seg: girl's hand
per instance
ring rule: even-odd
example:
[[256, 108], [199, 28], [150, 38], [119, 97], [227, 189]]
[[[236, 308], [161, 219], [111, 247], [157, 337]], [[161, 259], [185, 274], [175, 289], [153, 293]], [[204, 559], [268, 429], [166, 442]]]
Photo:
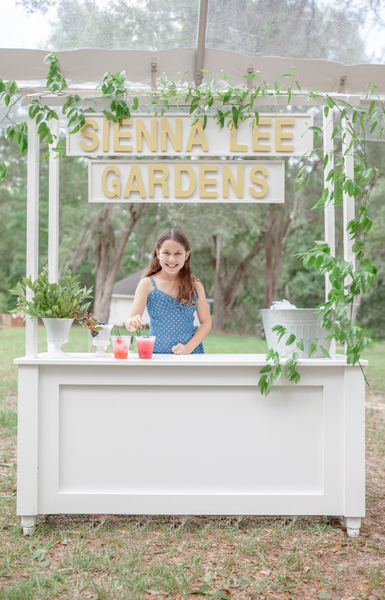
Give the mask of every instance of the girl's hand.
[[173, 353], [177, 355], [187, 355], [191, 353], [191, 350], [188, 349], [187, 345], [184, 345], [180, 343], [181, 344], [178, 344], [173, 347], [172, 348]]
[[135, 331], [138, 329], [142, 329], [142, 327], [146, 325], [145, 324], [140, 315], [136, 315], [127, 319], [125, 323], [125, 326], [128, 331]]

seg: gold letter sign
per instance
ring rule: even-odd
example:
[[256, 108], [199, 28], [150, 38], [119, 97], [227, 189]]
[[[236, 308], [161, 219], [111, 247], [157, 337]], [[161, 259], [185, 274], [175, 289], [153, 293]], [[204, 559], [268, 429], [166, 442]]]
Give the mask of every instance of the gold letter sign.
[[155, 161], [142, 160], [138, 161], [128, 160], [121, 160], [113, 162], [102, 160], [91, 160], [89, 168], [89, 202], [144, 202], [165, 203], [169, 202], [214, 203], [228, 202], [251, 203], [284, 203], [284, 181], [285, 165], [284, 161], [274, 160], [269, 161], [233, 160], [229, 161], [191, 160], [164, 161], [159, 159]]
[[[87, 156], [92, 159], [89, 163], [89, 202], [145, 202], [238, 203], [284, 203], [285, 164], [282, 158], [300, 156], [313, 149], [313, 116], [309, 114], [295, 113], [260, 114], [258, 122], [254, 119], [239, 121], [237, 130], [233, 122], [227, 127], [220, 128], [212, 115], [208, 116], [206, 127], [203, 129], [203, 120], [199, 118], [194, 122], [191, 116], [184, 113], [159, 116], [144, 114], [131, 115], [120, 124], [111, 122], [99, 114], [86, 115], [84, 126], [74, 134], [67, 133], [66, 151], [68, 156]], [[282, 160], [270, 160], [277, 156]], [[239, 160], [224, 160], [228, 157]], [[94, 160], [97, 156], [104, 160]], [[168, 157], [175, 160], [163, 160]]]
[[69, 156], [111, 157], [138, 156], [148, 157], [207, 156], [236, 156], [262, 158], [281, 156], [301, 156], [306, 152], [313, 149], [313, 132], [307, 128], [313, 125], [313, 117], [309, 114], [291, 113], [287, 115], [283, 113], [260, 114], [258, 125], [250, 119], [238, 123], [238, 130], [233, 126], [220, 128], [211, 115], [208, 118], [205, 130], [200, 119], [193, 125], [192, 117], [186, 114], [170, 115], [159, 117], [148, 115], [133, 115], [128, 119], [124, 119], [122, 125], [109, 123], [103, 115], [86, 115], [86, 124], [81, 130], [74, 134], [67, 133], [66, 151]]

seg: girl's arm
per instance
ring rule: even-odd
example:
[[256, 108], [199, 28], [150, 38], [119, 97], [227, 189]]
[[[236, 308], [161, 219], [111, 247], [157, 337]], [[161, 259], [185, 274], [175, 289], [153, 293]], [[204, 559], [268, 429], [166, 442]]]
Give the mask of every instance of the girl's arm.
[[150, 280], [147, 278], [143, 278], [139, 283], [135, 293], [134, 300], [131, 312], [129, 317], [125, 323], [125, 327], [130, 331], [134, 331], [141, 328], [145, 324], [142, 318], [146, 305], [148, 296], [152, 289], [152, 285]]
[[203, 286], [200, 282], [196, 281], [197, 301], [197, 313], [200, 323], [201, 324], [187, 344], [178, 344], [172, 348], [173, 354], [190, 354], [204, 339], [210, 331], [212, 326], [211, 317], [205, 294]]

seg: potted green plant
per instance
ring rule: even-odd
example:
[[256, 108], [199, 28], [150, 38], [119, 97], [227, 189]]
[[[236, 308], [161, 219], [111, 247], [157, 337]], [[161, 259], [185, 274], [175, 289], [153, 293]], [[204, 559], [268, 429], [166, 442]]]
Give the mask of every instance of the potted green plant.
[[[22, 283], [18, 282], [16, 288], [8, 291], [17, 297], [16, 307], [8, 312], [14, 312], [23, 311], [24, 315], [28, 315], [34, 318], [42, 318], [47, 334], [47, 341], [50, 345], [49, 355], [53, 358], [61, 358], [67, 355], [61, 349], [61, 345], [68, 342], [70, 327], [75, 319], [84, 326], [90, 329], [91, 333], [96, 335], [101, 328], [96, 320], [88, 310], [92, 298], [91, 294], [92, 288], [81, 287], [77, 277], [73, 277], [70, 269], [59, 283], [49, 283], [47, 267], [45, 267], [34, 282], [30, 277], [23, 278]], [[30, 299], [26, 296], [28, 288], [33, 294]]]

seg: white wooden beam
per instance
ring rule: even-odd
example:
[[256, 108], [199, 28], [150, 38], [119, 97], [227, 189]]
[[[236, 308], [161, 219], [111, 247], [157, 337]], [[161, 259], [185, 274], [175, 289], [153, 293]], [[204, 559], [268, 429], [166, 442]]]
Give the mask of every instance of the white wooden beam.
[[[39, 229], [39, 138], [37, 134], [37, 130], [36, 121], [28, 116], [28, 146], [27, 169], [27, 231], [26, 254], [26, 275], [34, 280], [38, 277], [38, 251]], [[37, 356], [37, 330], [38, 324], [37, 320], [27, 317], [26, 322], [26, 357], [33, 358]], [[31, 299], [33, 293], [27, 289], [27, 298]]]
[[[56, 153], [51, 152], [49, 159], [49, 217], [48, 240], [48, 271], [50, 283], [58, 283], [58, 263], [59, 241], [59, 159]], [[50, 124], [50, 130], [53, 135], [59, 137], [59, 121], [53, 119]]]
[[[92, 107], [98, 112], [109, 109], [111, 101], [107, 99], [101, 101], [100, 94], [93, 91], [71, 90], [70, 88], [69, 93], [77, 94], [82, 98], [80, 105], [87, 108]], [[309, 106], [325, 106], [325, 101], [322, 95], [314, 99], [309, 99], [307, 93], [293, 91], [291, 96], [290, 105]], [[271, 106], [278, 106], [287, 107], [288, 96], [285, 93], [280, 96], [274, 96], [276, 90], [270, 90], [271, 95], [266, 96], [266, 98], [261, 95], [254, 100], [254, 105]], [[367, 106], [370, 104], [362, 99], [357, 95], [346, 95], [334, 93], [330, 93], [328, 96], [343, 107], [347, 101], [353, 106]], [[136, 90], [124, 97], [125, 101], [131, 101], [134, 96], [138, 98], [140, 108], [148, 107], [149, 98], [148, 94], [140, 93]], [[67, 98], [53, 95], [46, 98], [46, 102], [52, 107], [63, 106]], [[42, 88], [36, 94], [32, 89], [31, 94], [25, 96], [22, 101], [22, 106], [28, 106], [35, 98], [40, 98], [46, 88]], [[178, 99], [169, 101], [169, 107], [177, 107], [186, 106], [183, 95]], [[224, 106], [220, 100], [214, 100], [212, 107], [211, 114], [215, 114], [214, 108]], [[381, 100], [376, 103], [379, 107], [385, 105]], [[200, 67], [203, 68], [203, 61]]]

